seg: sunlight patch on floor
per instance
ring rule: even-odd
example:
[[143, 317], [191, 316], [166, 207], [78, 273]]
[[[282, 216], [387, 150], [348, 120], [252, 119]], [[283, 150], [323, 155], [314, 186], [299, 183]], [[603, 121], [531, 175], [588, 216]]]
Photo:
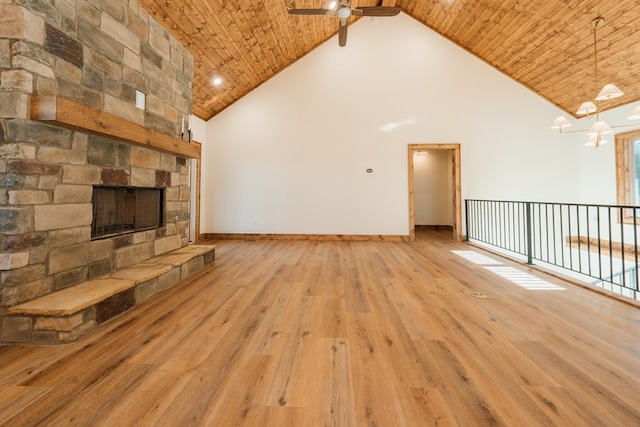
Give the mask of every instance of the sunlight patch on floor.
[[565, 290], [565, 288], [558, 286], [539, 278], [519, 270], [513, 267], [502, 266], [501, 262], [474, 251], [451, 251], [456, 255], [460, 256], [469, 261], [479, 265], [484, 265], [489, 270], [514, 283], [517, 285], [529, 290]]
[[473, 263], [481, 265], [502, 265], [502, 263], [498, 261], [476, 252], [472, 251], [453, 251], [451, 252], [462, 257]]
[[486, 267], [487, 269], [516, 284], [528, 290], [565, 290], [565, 288], [558, 286], [539, 278], [524, 272], [512, 267]]

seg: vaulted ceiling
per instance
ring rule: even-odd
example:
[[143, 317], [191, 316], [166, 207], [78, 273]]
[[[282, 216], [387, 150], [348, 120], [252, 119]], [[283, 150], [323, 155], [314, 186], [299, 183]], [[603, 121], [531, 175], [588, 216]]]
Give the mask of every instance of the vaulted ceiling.
[[[582, 101], [592, 100], [600, 89], [595, 87], [592, 20], [600, 15], [605, 18], [606, 24], [598, 28], [598, 84], [614, 83], [625, 92], [624, 96], [611, 100], [605, 109], [640, 100], [640, 4], [639, 0], [351, 0], [351, 6], [398, 6], [404, 12], [571, 114], [575, 112]], [[337, 33], [339, 20], [334, 16], [293, 16], [288, 14], [288, 8], [323, 8], [325, 0], [140, 0], [143, 6], [193, 54], [195, 67], [193, 87], [193, 113], [206, 121], [242, 97]], [[211, 82], [217, 76], [225, 81], [218, 87]]]

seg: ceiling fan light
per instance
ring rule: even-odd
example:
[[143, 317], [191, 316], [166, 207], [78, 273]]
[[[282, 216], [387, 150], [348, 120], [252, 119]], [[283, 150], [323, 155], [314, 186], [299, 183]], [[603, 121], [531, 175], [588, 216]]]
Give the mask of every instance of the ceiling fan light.
[[596, 135], [601, 135], [613, 133], [613, 130], [603, 121], [597, 121], [592, 127], [589, 131], [588, 134], [589, 136]]
[[341, 7], [337, 12], [337, 16], [341, 19], [348, 19], [351, 15], [351, 9], [348, 7]]
[[326, 7], [324, 7], [328, 10], [334, 11], [337, 9], [338, 3], [336, 0], [326, 1]]
[[628, 118], [630, 120], [636, 120], [640, 119], [640, 105], [639, 105], [635, 107], [631, 114]]
[[597, 107], [596, 106], [593, 102], [589, 101], [582, 103], [576, 112], [577, 115], [582, 115], [589, 114], [593, 113], [597, 111]]
[[563, 128], [571, 126], [571, 123], [563, 116], [558, 116], [554, 121], [551, 127], [551, 129], [563, 129]]
[[608, 100], [622, 96], [624, 93], [614, 84], [606, 84], [600, 92], [596, 98], [597, 101], [601, 101]]

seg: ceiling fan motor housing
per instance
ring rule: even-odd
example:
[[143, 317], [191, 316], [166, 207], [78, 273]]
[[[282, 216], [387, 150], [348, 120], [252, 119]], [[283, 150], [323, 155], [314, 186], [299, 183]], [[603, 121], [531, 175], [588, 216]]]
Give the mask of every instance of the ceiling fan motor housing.
[[341, 19], [348, 19], [351, 15], [351, 9], [348, 7], [341, 7], [337, 12], [337, 16]]

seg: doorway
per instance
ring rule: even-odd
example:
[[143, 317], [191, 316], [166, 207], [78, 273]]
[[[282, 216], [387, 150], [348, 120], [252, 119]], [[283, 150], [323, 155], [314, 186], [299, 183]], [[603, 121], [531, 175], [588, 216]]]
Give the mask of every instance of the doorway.
[[450, 208], [452, 213], [453, 233], [454, 240], [462, 241], [461, 230], [462, 230], [461, 199], [460, 155], [460, 144], [409, 144], [408, 150], [409, 190], [409, 229], [410, 241], [415, 241], [416, 214], [415, 179], [415, 156], [420, 153], [437, 150], [437, 152], [446, 151], [451, 157], [451, 165], [450, 176], [452, 192]]

